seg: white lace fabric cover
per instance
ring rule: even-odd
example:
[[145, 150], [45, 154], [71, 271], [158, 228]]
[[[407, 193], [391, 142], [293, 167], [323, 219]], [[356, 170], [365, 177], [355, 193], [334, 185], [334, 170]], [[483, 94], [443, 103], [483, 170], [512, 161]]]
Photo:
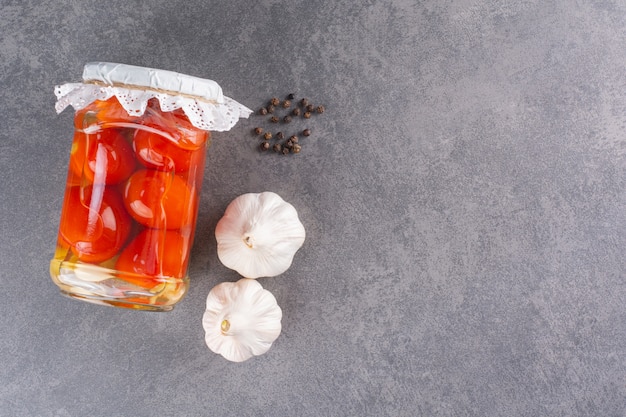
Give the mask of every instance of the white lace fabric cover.
[[[84, 79], [90, 68], [102, 71], [102, 67], [107, 70], [105, 79], [94, 81], [110, 81], [111, 75], [120, 70], [126, 71], [124, 75], [130, 71], [139, 70], [136, 74], [142, 75], [141, 71], [151, 76], [148, 85], [142, 86], [133, 86], [125, 85], [121, 86], [97, 84], [88, 82], [82, 83], [68, 83], [55, 87], [55, 93], [57, 100], [55, 107], [58, 114], [70, 105], [76, 110], [80, 110], [97, 100], [107, 100], [114, 96], [130, 116], [140, 116], [144, 114], [149, 100], [154, 98], [158, 100], [162, 111], [169, 112], [178, 109], [182, 109], [193, 125], [200, 129], [214, 131], [228, 131], [236, 124], [239, 118], [247, 118], [253, 111], [228, 97], [222, 95], [218, 85], [213, 97], [209, 98], [205, 94], [198, 97], [188, 94], [179, 95], [158, 91], [160, 85], [154, 85], [155, 73], [162, 77], [173, 76], [186, 81], [191, 80], [211, 82], [212, 89], [217, 84], [209, 80], [204, 80], [166, 71], [150, 69], [119, 64], [95, 63], [85, 65]], [[150, 87], [145, 90], [141, 87]]]

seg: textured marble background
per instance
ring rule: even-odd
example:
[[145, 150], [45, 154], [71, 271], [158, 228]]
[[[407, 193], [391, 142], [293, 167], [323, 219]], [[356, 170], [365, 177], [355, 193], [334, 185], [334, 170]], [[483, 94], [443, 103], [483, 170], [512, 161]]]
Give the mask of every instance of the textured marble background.
[[[0, 202], [0, 286], [0, 416], [626, 416], [626, 4], [622, 1], [545, 0], [319, 1], [314, 0], [68, 1], [0, 0]], [[188, 297], [170, 314], [141, 313], [91, 305], [62, 297], [47, 275], [58, 224], [71, 137], [72, 111], [54, 114], [54, 85], [80, 79], [83, 63], [99, 59], [172, 70], [217, 80], [226, 94], [255, 109], [271, 96], [292, 92], [326, 105], [327, 112], [310, 123], [314, 132], [297, 157], [260, 154], [250, 131], [260, 119], [244, 120], [228, 133], [216, 133], [208, 158]], [[239, 278], [218, 262], [213, 231], [227, 204], [241, 193], [267, 191], [278, 193], [297, 208], [309, 236], [290, 269], [281, 276], [261, 281], [276, 297], [283, 310], [283, 332], [267, 354], [240, 364], [229, 363], [205, 347], [201, 319], [207, 294], [216, 283]]]

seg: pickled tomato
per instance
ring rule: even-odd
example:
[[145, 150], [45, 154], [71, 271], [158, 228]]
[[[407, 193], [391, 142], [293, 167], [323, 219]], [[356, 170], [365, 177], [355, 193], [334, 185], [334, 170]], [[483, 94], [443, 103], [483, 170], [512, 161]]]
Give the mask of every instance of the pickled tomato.
[[105, 184], [116, 184], [127, 179], [134, 170], [136, 164], [133, 150], [121, 130], [109, 128], [87, 134], [82, 131], [76, 131], [70, 155], [70, 168], [78, 175], [83, 174], [90, 183]]
[[123, 246], [130, 233], [132, 221], [125, 209], [120, 195], [116, 190], [103, 186], [70, 187], [66, 193], [61, 219], [59, 233], [62, 239], [69, 245], [72, 252], [77, 256], [80, 261], [95, 263], [103, 262], [117, 254]]
[[188, 226], [192, 226], [195, 219], [196, 205], [195, 192], [191, 191], [186, 182], [179, 176], [172, 172], [144, 169], [134, 172], [125, 184], [123, 192], [124, 204], [130, 215], [140, 224], [151, 228], [168, 229], [178, 229]]
[[182, 235], [177, 231], [148, 228], [139, 233], [127, 246], [122, 252], [116, 264], [116, 270], [126, 273], [121, 276], [123, 280], [140, 285], [145, 285], [145, 276], [159, 278], [181, 277], [185, 275], [190, 249], [190, 239]]

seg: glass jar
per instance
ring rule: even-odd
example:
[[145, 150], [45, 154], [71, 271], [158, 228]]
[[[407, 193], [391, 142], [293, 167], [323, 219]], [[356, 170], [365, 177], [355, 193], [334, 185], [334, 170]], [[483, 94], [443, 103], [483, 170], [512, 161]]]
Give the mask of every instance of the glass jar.
[[241, 117], [247, 117], [251, 111], [224, 96], [215, 82], [166, 71], [110, 63], [92, 63], [85, 66], [82, 83], [65, 85], [57, 88], [57, 112], [71, 104], [75, 109], [74, 130], [55, 254], [50, 265], [51, 277], [64, 295], [95, 303], [153, 311], [169, 311], [186, 294], [189, 280], [187, 272], [195, 229], [206, 154], [211, 138], [210, 130], [228, 130]]

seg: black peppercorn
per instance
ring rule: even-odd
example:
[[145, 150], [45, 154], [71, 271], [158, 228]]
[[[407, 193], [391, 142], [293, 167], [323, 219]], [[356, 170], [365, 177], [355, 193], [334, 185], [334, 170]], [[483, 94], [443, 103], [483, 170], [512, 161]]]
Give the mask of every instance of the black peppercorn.
[[[274, 96], [266, 103], [265, 107], [261, 107], [257, 113], [261, 115], [267, 115], [269, 123], [289, 123], [293, 122], [297, 124], [295, 117], [302, 117], [309, 120], [315, 114], [320, 114], [325, 112], [325, 106], [311, 103], [307, 98], [296, 99], [296, 95], [292, 92], [280, 99]], [[261, 138], [262, 142], [259, 146], [260, 151], [265, 151], [272, 150], [277, 153], [286, 155], [290, 153], [301, 153], [301, 147], [299, 143], [299, 136], [308, 137], [312, 135], [312, 131], [308, 126], [295, 135], [288, 136], [283, 131], [273, 133], [260, 126], [253, 128], [253, 133]], [[309, 140], [304, 139], [305, 143]]]

